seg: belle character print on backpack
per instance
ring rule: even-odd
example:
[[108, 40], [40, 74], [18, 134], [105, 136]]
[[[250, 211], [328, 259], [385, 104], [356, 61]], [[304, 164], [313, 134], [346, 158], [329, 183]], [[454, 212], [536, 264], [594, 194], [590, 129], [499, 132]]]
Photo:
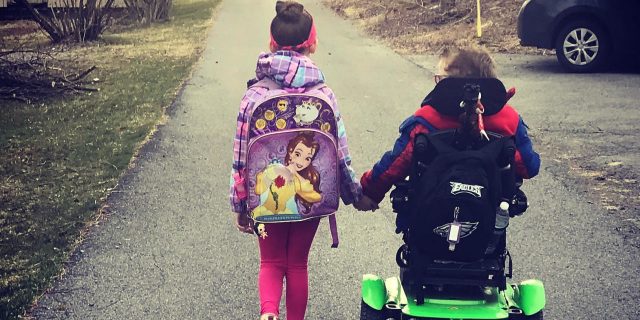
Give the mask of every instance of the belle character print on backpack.
[[319, 150], [319, 143], [313, 140], [314, 132], [305, 132], [299, 134], [289, 141], [286, 148], [286, 155], [283, 163], [276, 161], [270, 164], [261, 172], [256, 177], [255, 193], [260, 196], [260, 206], [256, 207], [252, 214], [254, 218], [265, 215], [282, 214], [304, 214], [310, 211], [313, 204], [319, 202], [322, 198], [319, 188], [320, 182], [320, 174], [313, 165], [313, 161]]

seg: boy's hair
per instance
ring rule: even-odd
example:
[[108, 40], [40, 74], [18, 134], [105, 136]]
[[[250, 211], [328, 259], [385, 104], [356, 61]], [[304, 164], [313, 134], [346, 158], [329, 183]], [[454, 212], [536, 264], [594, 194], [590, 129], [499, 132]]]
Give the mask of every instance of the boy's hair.
[[440, 54], [440, 62], [439, 62], [448, 75], [452, 77], [471, 78], [497, 78], [495, 63], [486, 49], [477, 47], [466, 47], [462, 48], [454, 47], [447, 47], [442, 50]]
[[281, 46], [294, 46], [299, 45], [306, 41], [310, 33], [313, 21], [311, 15], [304, 9], [303, 5], [294, 1], [276, 1], [276, 11], [277, 15], [273, 18], [270, 28], [271, 34], [274, 40]]

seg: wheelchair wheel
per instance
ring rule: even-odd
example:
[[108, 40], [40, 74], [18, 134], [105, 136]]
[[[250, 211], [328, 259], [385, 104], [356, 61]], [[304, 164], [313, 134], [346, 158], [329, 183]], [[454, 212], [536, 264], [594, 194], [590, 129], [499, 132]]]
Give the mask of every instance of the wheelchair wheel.
[[527, 316], [523, 315], [525, 314], [515, 315], [511, 316], [510, 314], [509, 320], [543, 320], [543, 310], [540, 311], [534, 314]]
[[371, 307], [363, 301], [361, 303], [360, 320], [386, 320], [385, 310], [375, 310], [375, 309]]
[[543, 310], [542, 310], [537, 313], [529, 316], [525, 316], [524, 319], [527, 320], [543, 320]]

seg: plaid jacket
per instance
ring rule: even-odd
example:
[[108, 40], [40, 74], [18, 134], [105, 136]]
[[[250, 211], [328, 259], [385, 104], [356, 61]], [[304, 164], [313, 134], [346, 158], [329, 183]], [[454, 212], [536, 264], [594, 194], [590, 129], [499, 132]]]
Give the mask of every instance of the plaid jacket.
[[[255, 79], [249, 81], [249, 86], [261, 79], [268, 77], [280, 85], [284, 90], [294, 93], [304, 92], [306, 88], [311, 87], [324, 82], [324, 75], [308, 57], [292, 51], [279, 51], [275, 53], [262, 53], [258, 59]], [[260, 87], [249, 87], [241, 100], [233, 149], [233, 163], [230, 182], [230, 199], [232, 210], [237, 213], [246, 213], [246, 199], [241, 199], [236, 190], [235, 185], [244, 178], [243, 176], [248, 145], [248, 124], [250, 113], [256, 102], [261, 100], [269, 94], [268, 89]], [[358, 200], [362, 194], [362, 190], [354, 171], [351, 167], [351, 159], [347, 143], [347, 136], [343, 120], [339, 113], [337, 101], [335, 95], [331, 89], [325, 86], [319, 89], [329, 98], [337, 118], [338, 132], [338, 152], [341, 175], [340, 194], [344, 204], [350, 204]]]

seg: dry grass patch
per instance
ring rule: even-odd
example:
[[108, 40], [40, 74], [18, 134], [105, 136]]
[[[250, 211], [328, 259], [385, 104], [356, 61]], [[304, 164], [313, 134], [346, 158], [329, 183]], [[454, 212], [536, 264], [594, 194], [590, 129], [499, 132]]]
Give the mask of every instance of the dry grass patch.
[[483, 33], [481, 38], [476, 38], [476, 1], [458, 1], [455, 9], [444, 12], [437, 5], [439, 1], [422, 1], [400, 0], [389, 1], [369, 0], [324, 0], [324, 2], [340, 15], [346, 18], [357, 22], [365, 31], [382, 40], [395, 50], [404, 54], [411, 54], [432, 53], [447, 45], [458, 45], [479, 44], [487, 47], [494, 52], [517, 53], [538, 53], [543, 51], [537, 49], [521, 47], [517, 36], [516, 23], [518, 11], [523, 2], [518, 0], [483, 0], [481, 5]]

